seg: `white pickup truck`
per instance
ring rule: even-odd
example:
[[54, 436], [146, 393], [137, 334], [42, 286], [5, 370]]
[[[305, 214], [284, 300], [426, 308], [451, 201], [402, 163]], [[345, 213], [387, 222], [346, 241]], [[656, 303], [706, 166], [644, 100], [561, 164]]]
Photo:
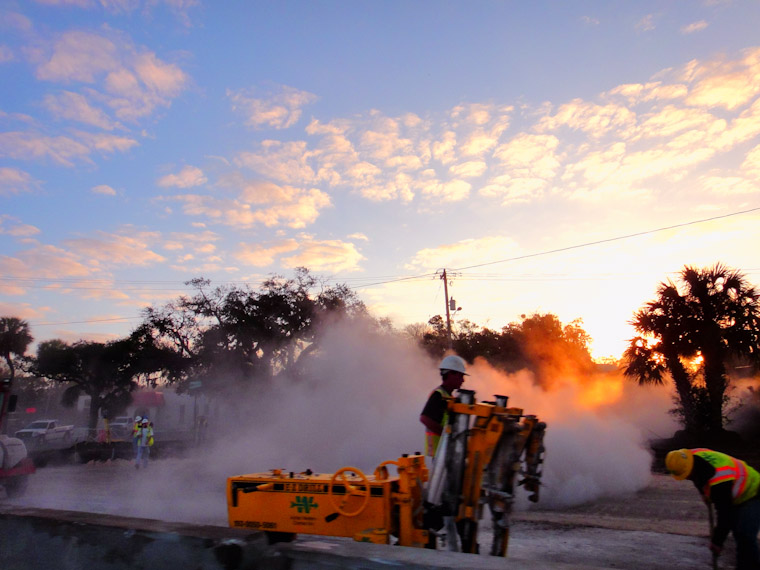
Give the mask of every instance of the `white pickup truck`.
[[58, 425], [58, 421], [54, 419], [46, 419], [44, 420], [37, 420], [31, 423], [22, 429], [15, 432], [15, 437], [20, 439], [25, 442], [27, 446], [36, 446], [60, 443], [68, 443], [72, 441], [74, 429], [73, 425], [62, 426]]

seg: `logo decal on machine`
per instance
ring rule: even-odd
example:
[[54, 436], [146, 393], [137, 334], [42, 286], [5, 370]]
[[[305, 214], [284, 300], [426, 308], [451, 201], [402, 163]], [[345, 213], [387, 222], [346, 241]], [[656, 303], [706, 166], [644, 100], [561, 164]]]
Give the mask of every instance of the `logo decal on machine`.
[[296, 508], [299, 513], [305, 513], [307, 514], [311, 511], [309, 510], [318, 508], [318, 504], [314, 503], [314, 497], [296, 496], [295, 501], [291, 502], [290, 508]]

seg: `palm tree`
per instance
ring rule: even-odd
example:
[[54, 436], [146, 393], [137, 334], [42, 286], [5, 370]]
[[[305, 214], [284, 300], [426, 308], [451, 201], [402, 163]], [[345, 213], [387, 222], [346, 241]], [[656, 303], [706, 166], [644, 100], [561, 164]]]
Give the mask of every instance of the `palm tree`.
[[13, 317], [0, 317], [0, 355], [5, 361], [10, 371], [10, 380], [12, 384], [15, 377], [15, 368], [14, 357], [22, 357], [33, 340], [33, 338], [29, 331], [29, 325], [26, 321]]
[[677, 285], [670, 281], [660, 283], [656, 298], [634, 314], [632, 324], [640, 335], [631, 340], [623, 358], [626, 363], [625, 374], [636, 379], [641, 384], [663, 384], [667, 372], [674, 383], [686, 431], [694, 433], [710, 432], [715, 434], [723, 429], [723, 411], [729, 381], [726, 372], [726, 364], [731, 356], [745, 357], [754, 362], [760, 361], [760, 294], [748, 282], [742, 273], [718, 263], [711, 268], [701, 269], [686, 266], [679, 274], [680, 281]]

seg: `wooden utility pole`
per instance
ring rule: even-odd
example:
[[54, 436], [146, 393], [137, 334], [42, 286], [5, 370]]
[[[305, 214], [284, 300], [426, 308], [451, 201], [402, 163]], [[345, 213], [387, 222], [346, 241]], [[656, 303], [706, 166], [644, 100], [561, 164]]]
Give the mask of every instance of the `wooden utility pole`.
[[448, 291], [448, 286], [446, 269], [444, 268], [442, 273], [441, 278], [444, 282], [445, 301], [446, 307], [447, 338], [448, 340], [448, 348], [451, 349], [453, 348], [452, 340], [452, 336], [450, 314], [450, 305]]

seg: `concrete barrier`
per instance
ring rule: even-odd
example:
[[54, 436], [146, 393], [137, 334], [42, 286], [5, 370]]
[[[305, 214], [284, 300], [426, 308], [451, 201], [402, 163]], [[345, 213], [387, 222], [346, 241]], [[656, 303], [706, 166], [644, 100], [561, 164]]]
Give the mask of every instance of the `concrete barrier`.
[[[393, 546], [359, 543], [346, 539], [302, 536], [295, 542], [269, 545], [264, 534], [223, 527], [194, 525], [80, 512], [28, 508], [0, 505], [0, 567], [4, 570], [166, 570], [177, 568], [188, 570], [330, 570], [338, 569], [387, 570], [394, 567], [415, 570], [450, 569], [492, 570], [508, 568], [515, 570], [547, 570], [546, 562], [493, 557]], [[589, 569], [594, 567], [558, 563], [550, 565], [555, 570]]]
[[[222, 527], [200, 526], [88, 513], [1, 506], [0, 511], [0, 568], [7, 570], [59, 569], [63, 570], [98, 569], [108, 570], [163, 569], [179, 568], [197, 570], [234, 570], [246, 567], [277, 570], [283, 567], [276, 552], [268, 549], [265, 536]], [[251, 566], [251, 561], [256, 561], [259, 565]]]

